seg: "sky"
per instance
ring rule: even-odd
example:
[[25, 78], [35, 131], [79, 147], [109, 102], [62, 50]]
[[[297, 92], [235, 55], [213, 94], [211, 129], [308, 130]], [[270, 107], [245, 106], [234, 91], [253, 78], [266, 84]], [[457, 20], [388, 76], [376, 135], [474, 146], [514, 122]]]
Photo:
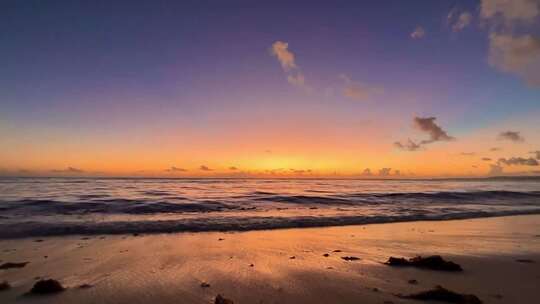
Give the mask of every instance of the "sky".
[[296, 1], [117, 1], [4, 0], [0, 4], [0, 175], [21, 176], [299, 177], [477, 177], [493, 175], [540, 175], [540, 0]]

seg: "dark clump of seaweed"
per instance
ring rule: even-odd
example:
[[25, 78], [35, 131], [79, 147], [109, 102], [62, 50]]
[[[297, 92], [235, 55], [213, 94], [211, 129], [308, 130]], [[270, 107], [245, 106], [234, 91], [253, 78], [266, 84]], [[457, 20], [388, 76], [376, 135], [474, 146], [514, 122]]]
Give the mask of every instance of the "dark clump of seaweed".
[[442, 257], [437, 255], [425, 257], [419, 256], [410, 259], [402, 258], [390, 257], [385, 264], [391, 266], [408, 266], [421, 268], [442, 271], [463, 271], [462, 267], [458, 264], [451, 261], [445, 261]]
[[223, 297], [222, 295], [218, 294], [215, 299], [214, 303], [217, 304], [233, 304], [235, 303], [231, 300]]
[[18, 268], [22, 268], [26, 266], [29, 262], [14, 263], [12, 262], [7, 262], [0, 265], [0, 269], [5, 269]]
[[40, 280], [36, 282], [30, 291], [30, 294], [49, 294], [58, 293], [64, 291], [65, 289], [61, 284], [61, 283], [56, 280], [52, 279], [43, 279], [45, 280]]
[[407, 295], [396, 295], [401, 298], [418, 300], [425, 301], [437, 301], [450, 303], [465, 304], [481, 304], [482, 302], [477, 296], [470, 294], [461, 294], [447, 289], [441, 286], [438, 286], [434, 289], [428, 290], [413, 294]]
[[4, 282], [0, 282], [0, 291], [2, 291], [7, 290], [11, 288], [11, 285], [6, 281], [2, 281]]

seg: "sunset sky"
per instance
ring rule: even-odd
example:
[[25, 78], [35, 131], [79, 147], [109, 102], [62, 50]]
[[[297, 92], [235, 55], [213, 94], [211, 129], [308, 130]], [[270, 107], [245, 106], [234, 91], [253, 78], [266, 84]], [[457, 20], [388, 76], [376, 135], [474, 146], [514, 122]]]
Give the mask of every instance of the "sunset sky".
[[7, 1], [0, 2], [0, 175], [19, 176], [133, 176], [194, 177], [202, 176], [401, 177], [435, 177], [540, 174], [540, 0], [422, 1], [250, 1]]

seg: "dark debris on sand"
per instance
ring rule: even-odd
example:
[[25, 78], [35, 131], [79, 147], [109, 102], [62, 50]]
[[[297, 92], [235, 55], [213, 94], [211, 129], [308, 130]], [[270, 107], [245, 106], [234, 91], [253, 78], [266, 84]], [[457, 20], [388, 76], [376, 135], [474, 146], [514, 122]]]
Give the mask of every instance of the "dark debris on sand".
[[93, 287], [93, 285], [85, 283], [86, 284], [82, 284], [77, 287], [80, 289], [88, 289]]
[[211, 286], [209, 283], [205, 282], [201, 282], [200, 287], [205, 288], [207, 288]]
[[415, 279], [412, 279], [408, 280], [408, 283], [412, 285], [414, 285], [418, 284], [418, 281]]
[[58, 293], [64, 291], [65, 289], [61, 284], [61, 283], [56, 280], [52, 279], [43, 279], [45, 280], [40, 280], [36, 282], [30, 291], [31, 294], [49, 294]]
[[340, 258], [346, 261], [353, 261], [360, 260], [360, 258], [353, 256], [345, 256]]
[[523, 263], [534, 263], [534, 261], [530, 259], [516, 259], [516, 262]]
[[450, 303], [467, 304], [481, 304], [482, 302], [477, 296], [470, 294], [462, 294], [451, 291], [440, 286], [437, 286], [435, 289], [424, 291], [418, 293], [407, 295], [396, 295], [401, 298], [418, 300], [425, 301], [438, 301]]
[[29, 262], [14, 263], [10, 262], [7, 262], [0, 265], [0, 269], [5, 269], [18, 268], [22, 268], [26, 266]]
[[0, 282], [0, 291], [4, 291], [10, 289], [11, 287], [11, 285], [6, 281], [2, 281], [4, 282]]
[[214, 304], [234, 304], [234, 302], [232, 300], [225, 298], [219, 294], [218, 294], [215, 299]]
[[437, 255], [425, 257], [418, 256], [410, 259], [391, 257], [388, 260], [385, 264], [391, 266], [409, 266], [427, 269], [443, 271], [464, 271], [460, 265], [453, 262], [444, 260], [441, 256]]

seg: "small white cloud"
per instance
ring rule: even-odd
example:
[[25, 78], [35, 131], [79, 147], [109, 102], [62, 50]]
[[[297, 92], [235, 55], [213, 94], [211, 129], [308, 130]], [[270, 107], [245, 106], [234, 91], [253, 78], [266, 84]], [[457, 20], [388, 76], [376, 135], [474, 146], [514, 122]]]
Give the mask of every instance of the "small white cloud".
[[288, 71], [297, 67], [295, 63], [295, 55], [291, 52], [288, 49], [288, 43], [280, 41], [277, 41], [272, 44], [271, 51], [271, 53], [275, 56], [276, 56], [282, 67], [285, 71]]
[[411, 32], [410, 37], [413, 39], [420, 39], [424, 37], [426, 33], [424, 28], [420, 26], [418, 26], [413, 30], [415, 31]]
[[277, 58], [286, 74], [287, 74], [287, 81], [294, 86], [299, 87], [303, 89], [307, 92], [311, 91], [311, 89], [306, 83], [304, 75], [300, 69], [296, 64], [295, 59], [295, 54], [291, 52], [288, 48], [288, 43], [280, 41], [277, 41], [272, 44], [271, 50], [271, 54]]
[[452, 16], [449, 15], [449, 22], [452, 23], [451, 27], [453, 32], [457, 32], [461, 31], [467, 27], [468, 26], [469, 26], [473, 19], [473, 17], [471, 13], [467, 11], [460, 13], [454, 21]]

